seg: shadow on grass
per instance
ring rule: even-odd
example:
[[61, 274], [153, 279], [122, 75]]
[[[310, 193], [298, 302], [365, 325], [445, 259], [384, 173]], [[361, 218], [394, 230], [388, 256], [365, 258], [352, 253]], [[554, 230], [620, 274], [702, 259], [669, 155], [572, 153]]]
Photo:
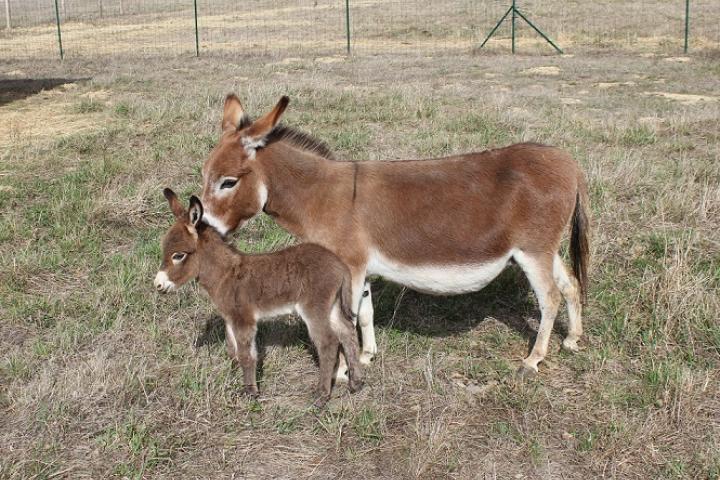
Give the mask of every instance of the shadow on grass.
[[[372, 280], [372, 288], [376, 327], [410, 332], [419, 335], [433, 337], [445, 337], [468, 331], [478, 326], [483, 320], [492, 317], [516, 331], [528, 340], [528, 352], [531, 348], [537, 333], [528, 326], [527, 319], [531, 317], [539, 318], [534, 296], [522, 271], [514, 266], [508, 268], [484, 289], [474, 293], [452, 296], [433, 296], [412, 291], [382, 279]], [[259, 366], [263, 359], [266, 346], [279, 346], [284, 347], [305, 345], [315, 355], [305, 326], [300, 319], [277, 319], [279, 320], [258, 325]], [[196, 340], [195, 346], [200, 347], [225, 341], [224, 321], [218, 316], [213, 316], [206, 321], [205, 327]]]
[[[372, 281], [373, 302], [375, 309], [375, 325], [380, 328], [392, 329], [429, 337], [448, 337], [474, 329], [486, 319], [493, 318], [509, 327], [527, 339], [529, 353], [535, 340], [536, 333], [527, 323], [528, 318], [539, 318], [539, 312], [537, 308], [534, 295], [524, 274], [518, 267], [512, 266], [507, 268], [485, 288], [477, 292], [451, 296], [435, 296], [419, 293], [402, 287], [381, 279]], [[556, 321], [555, 330], [560, 325]]]
[[55, 78], [37, 79], [25, 78], [23, 79], [0, 79], [0, 106], [14, 102], [39, 93], [44, 90], [51, 90], [61, 85], [85, 81], [89, 80], [89, 78]]
[[[282, 317], [270, 322], [259, 323], [256, 342], [258, 348], [257, 375], [258, 381], [262, 379], [264, 362], [267, 351], [267, 347], [272, 346], [286, 347], [295, 346], [304, 346], [313, 357], [314, 361], [318, 365], [318, 357], [310, 339], [306, 328], [301, 319], [293, 317]], [[226, 337], [225, 322], [219, 315], [212, 315], [206, 321], [203, 329], [197, 337], [194, 343], [194, 348], [200, 348], [225, 342]]]

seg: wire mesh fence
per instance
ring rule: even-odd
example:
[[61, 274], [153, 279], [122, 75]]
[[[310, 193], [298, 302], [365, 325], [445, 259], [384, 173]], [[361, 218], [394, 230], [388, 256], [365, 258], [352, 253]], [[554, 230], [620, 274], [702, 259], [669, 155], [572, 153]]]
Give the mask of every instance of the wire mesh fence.
[[[246, 54], [308, 55], [319, 56], [342, 54], [349, 48], [356, 54], [475, 52], [513, 2], [509, 0], [442, 0], [434, 2], [414, 0], [220, 0], [0, 0], [3, 18], [0, 27], [0, 58], [49, 58], [63, 55], [70, 58], [124, 56]], [[685, 39], [685, 0], [600, 1], [524, 0], [516, 2], [520, 12], [568, 53], [625, 51], [663, 53], [681, 53]], [[720, 49], [720, 2], [716, 0], [695, 0], [690, 3], [690, 46], [692, 50]], [[517, 50], [524, 53], [553, 53], [553, 49], [519, 16], [516, 25]], [[509, 51], [511, 23], [509, 18], [483, 48], [489, 51]]]

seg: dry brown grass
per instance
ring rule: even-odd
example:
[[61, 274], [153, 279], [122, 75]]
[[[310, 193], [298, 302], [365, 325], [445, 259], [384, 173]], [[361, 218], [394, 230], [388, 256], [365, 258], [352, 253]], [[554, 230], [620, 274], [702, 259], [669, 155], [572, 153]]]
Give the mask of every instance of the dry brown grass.
[[[386, 55], [338, 61], [247, 57], [137, 61], [130, 63], [2, 63], [3, 77], [93, 77], [72, 87], [60, 87], [0, 106], [0, 122], [14, 121], [13, 136], [0, 142], [0, 349], [0, 478], [208, 477], [265, 478], [717, 478], [720, 473], [720, 307], [717, 293], [720, 286], [720, 101], [685, 101], [691, 95], [716, 99], [720, 88], [720, 63], [709, 53], [680, 61], [634, 55], [539, 57], [489, 55], [442, 56]], [[260, 331], [265, 347], [259, 402], [240, 397], [237, 377], [229, 367], [213, 307], [194, 286], [169, 297], [157, 297], [150, 284], [159, 260], [159, 237], [171, 220], [159, 190], [169, 185], [186, 194], [199, 189], [199, 165], [216, 138], [220, 101], [227, 91], [237, 91], [252, 112], [262, 111], [284, 93], [292, 97], [287, 121], [328, 141], [341, 157], [378, 159], [432, 156], [534, 139], [570, 149], [589, 173], [594, 217], [594, 264], [584, 352], [573, 356], [559, 352], [559, 334], [537, 380], [521, 383], [512, 374], [529, 347], [537, 311], [522, 275], [511, 269], [479, 294], [449, 298], [425, 297], [379, 281], [374, 283], [380, 355], [366, 372], [367, 388], [353, 396], [339, 388], [325, 411], [309, 410], [316, 369], [305, 331], [290, 318]], [[239, 246], [266, 251], [290, 240], [264, 216], [237, 237]], [[207, 342], [193, 346], [209, 324]]]
[[[216, 0], [199, 3], [200, 50], [202, 55], [274, 53], [293, 54], [299, 52], [319, 56], [345, 53], [345, 15], [343, 3], [328, 0], [254, 1], [241, 5], [234, 2]], [[351, 35], [354, 52], [362, 54], [391, 54], [401, 52], [436, 54], [466, 54], [475, 51], [511, 3], [494, 1], [446, 0], [440, 3], [415, 0], [355, 0], [351, 2]], [[666, 55], [682, 51], [684, 28], [684, 3], [654, 0], [627, 2], [612, 0], [580, 2], [526, 0], [518, 3], [520, 9], [568, 53], [606, 52], [628, 52]], [[72, 5], [87, 13], [62, 19], [63, 45], [67, 58], [99, 58], [114, 55], [192, 55], [195, 51], [194, 15], [190, 4], [179, 2], [148, 2], [128, 9], [128, 15], [117, 15], [117, 2], [106, 2], [104, 16], [100, 17], [96, 1], [82, 0]], [[45, 12], [38, 24], [20, 26], [9, 31], [0, 30], [0, 47], [5, 58], [55, 58], [58, 54], [57, 33], [52, 12]], [[714, 0], [693, 1], [691, 20], [691, 47], [694, 52], [718, 50], [720, 43], [720, 28], [717, 21], [720, 5]], [[518, 47], [522, 52], [550, 54], [554, 51], [527, 25], [518, 18]], [[491, 52], [508, 52], [510, 27], [508, 21], [486, 47]]]

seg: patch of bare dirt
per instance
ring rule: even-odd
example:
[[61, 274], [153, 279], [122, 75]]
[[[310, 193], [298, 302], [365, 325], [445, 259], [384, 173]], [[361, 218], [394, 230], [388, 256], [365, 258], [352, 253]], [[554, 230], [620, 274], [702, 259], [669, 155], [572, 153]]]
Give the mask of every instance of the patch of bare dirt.
[[537, 66], [539, 67], [534, 67], [523, 71], [523, 73], [529, 75], [552, 76], [559, 76], [562, 71], [560, 67], [554, 66]]
[[661, 97], [687, 105], [694, 105], [707, 102], [717, 102], [719, 98], [715, 96], [692, 94], [683, 94], [658, 91], [654, 91], [652, 92], [643, 92], [644, 95]]

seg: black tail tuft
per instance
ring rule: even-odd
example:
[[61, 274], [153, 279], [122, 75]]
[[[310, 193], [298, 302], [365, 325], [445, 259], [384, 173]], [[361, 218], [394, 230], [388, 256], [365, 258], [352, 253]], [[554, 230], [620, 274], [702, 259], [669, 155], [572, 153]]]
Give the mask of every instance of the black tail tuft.
[[583, 196], [579, 190], [576, 197], [576, 203], [572, 218], [570, 245], [570, 253], [573, 271], [574, 275], [578, 281], [583, 302], [587, 302], [588, 277], [589, 257], [590, 253], [589, 248], [589, 223], [583, 199]]
[[340, 309], [343, 316], [349, 321], [354, 324], [357, 316], [352, 311], [352, 301], [351, 278], [349, 272], [347, 272], [342, 282], [337, 294]]

